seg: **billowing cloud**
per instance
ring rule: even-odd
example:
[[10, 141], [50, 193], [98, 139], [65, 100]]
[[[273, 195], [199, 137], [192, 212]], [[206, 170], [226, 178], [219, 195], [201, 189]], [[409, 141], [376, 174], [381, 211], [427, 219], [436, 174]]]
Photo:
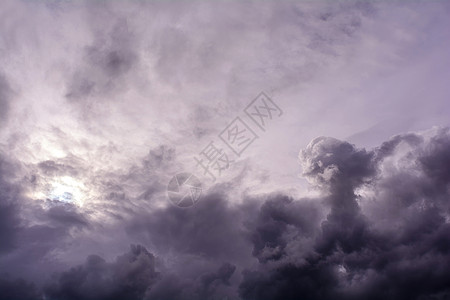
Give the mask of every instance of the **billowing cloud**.
[[[450, 183], [444, 167], [450, 155], [448, 144], [450, 140], [448, 129], [443, 129], [425, 140], [422, 136], [413, 134], [397, 136], [370, 152], [356, 148], [348, 143], [329, 138], [316, 138], [300, 155], [305, 174], [321, 187], [325, 186], [323, 202], [331, 210], [321, 225], [321, 229], [305, 255], [301, 259], [291, 260], [289, 256], [278, 256], [274, 264], [264, 263], [260, 270], [244, 270], [244, 279], [240, 286], [240, 294], [243, 299], [294, 299], [301, 297], [316, 299], [429, 299], [449, 297], [448, 280], [449, 249], [448, 245], [449, 219], [448, 195]], [[273, 235], [282, 240], [278, 244], [286, 248], [294, 247], [295, 251], [304, 252], [304, 245], [293, 239], [282, 238], [289, 230], [281, 229]], [[405, 174], [404, 164], [415, 170]], [[263, 242], [273, 243], [269, 235]]]
[[[295, 199], [278, 193], [258, 198], [248, 197], [243, 204], [231, 205], [226, 201], [227, 189], [220, 189], [206, 197], [193, 209], [180, 209], [172, 205], [149, 213], [137, 213], [128, 221], [127, 234], [149, 246], [155, 254], [151, 253], [142, 246], [132, 246], [130, 252], [109, 263], [99, 255], [90, 255], [84, 264], [54, 275], [40, 292], [50, 299], [164, 299], [215, 299], [222, 297], [249, 299], [295, 299], [302, 296], [311, 299], [429, 299], [448, 296], [450, 252], [449, 227], [450, 211], [448, 201], [450, 181], [446, 167], [449, 159], [450, 134], [448, 129], [444, 128], [420, 134], [411, 134], [396, 136], [369, 152], [346, 142], [324, 137], [313, 140], [299, 155], [304, 174], [322, 193], [318, 197]], [[82, 225], [87, 222], [54, 207], [46, 214], [57, 222]], [[2, 286], [10, 295], [17, 285], [28, 283], [4, 278]], [[22, 228], [26, 232], [38, 234], [37, 228]]]
[[159, 274], [155, 271], [154, 256], [143, 247], [139, 245], [132, 245], [130, 252], [118, 257], [114, 263], [108, 263], [102, 258], [96, 255], [92, 255], [87, 258], [85, 264], [81, 266], [75, 267], [70, 270], [59, 275], [56, 283], [45, 288], [45, 294], [47, 298], [52, 299], [142, 299], [146, 292], [157, 279]]

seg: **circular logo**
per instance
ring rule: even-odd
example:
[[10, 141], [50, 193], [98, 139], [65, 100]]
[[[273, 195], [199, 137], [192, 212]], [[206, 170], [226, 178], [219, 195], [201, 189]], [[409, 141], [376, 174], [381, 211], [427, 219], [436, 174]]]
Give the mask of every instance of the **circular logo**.
[[173, 204], [179, 207], [185, 208], [193, 206], [199, 199], [202, 191], [201, 184], [198, 178], [193, 175], [189, 173], [179, 173], [172, 178], [169, 183], [167, 189], [168, 197]]

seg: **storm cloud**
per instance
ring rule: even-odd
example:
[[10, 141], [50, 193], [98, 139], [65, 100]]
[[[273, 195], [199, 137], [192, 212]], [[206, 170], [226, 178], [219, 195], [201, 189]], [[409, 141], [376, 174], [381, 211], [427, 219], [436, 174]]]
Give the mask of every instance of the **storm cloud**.
[[[448, 201], [450, 179], [446, 171], [450, 154], [450, 135], [448, 129], [444, 128], [427, 135], [413, 134], [397, 136], [370, 151], [358, 148], [347, 142], [323, 137], [313, 140], [299, 155], [304, 174], [321, 193], [320, 197], [296, 199], [277, 193], [259, 198], [246, 198], [245, 204], [229, 205], [226, 201], [226, 191], [222, 190], [206, 196], [195, 209], [179, 209], [173, 206], [158, 210], [148, 215], [135, 215], [129, 222], [127, 232], [136, 239], [140, 239], [159, 255], [151, 254], [145, 247], [132, 245], [130, 251], [110, 262], [98, 255], [89, 255], [83, 264], [53, 275], [41, 292], [49, 299], [218, 299], [226, 297], [240, 299], [361, 299], [445, 299], [449, 294], [450, 234]], [[4, 281], [1, 286], [9, 296], [18, 286], [28, 284], [23, 281]], [[406, 176], [405, 167], [414, 168], [413, 176]]]
[[[330, 210], [307, 254], [300, 260], [281, 255], [275, 258], [276, 263], [272, 265], [263, 262], [262, 270], [244, 270], [244, 279], [240, 286], [240, 295], [245, 299], [295, 299], [300, 296], [310, 299], [443, 299], [449, 296], [449, 281], [448, 214], [449, 180], [445, 173], [438, 170], [445, 167], [450, 153], [449, 148], [450, 136], [447, 128], [442, 130], [425, 142], [420, 135], [397, 136], [370, 152], [356, 148], [349, 143], [330, 138], [320, 138], [313, 140], [307, 148], [300, 153], [304, 174], [320, 187], [326, 187], [326, 194], [322, 201]], [[413, 178], [405, 176], [403, 168], [386, 171], [382, 168], [393, 158], [414, 167], [416, 173]], [[297, 251], [305, 251], [295, 239], [281, 239], [288, 231], [279, 225], [277, 236], [284, 248], [292, 247]], [[384, 154], [382, 160], [374, 159], [391, 144], [396, 144], [388, 155]], [[398, 158], [396, 148], [403, 144], [411, 147]], [[431, 180], [429, 165], [422, 162], [433, 159], [433, 174], [440, 173]], [[381, 216], [373, 213], [381, 210], [389, 215]], [[394, 206], [402, 207], [391, 214]], [[410, 140], [423, 142], [412, 144]], [[382, 224], [384, 231], [376, 225]], [[265, 238], [268, 243], [272, 242], [270, 238]], [[358, 190], [359, 185], [366, 185]], [[391, 226], [387, 231], [385, 225]]]
[[[449, 4], [443, 1], [398, 3], [357, 1], [319, 2], [265, 1], [190, 2], [136, 1], [115, 2], [5, 0], [0, 3], [0, 299], [101, 300], [251, 300], [300, 299], [323, 300], [358, 299], [433, 300], [450, 298], [450, 108], [448, 104], [450, 68]], [[246, 113], [262, 91], [283, 113], [274, 115], [266, 105], [255, 106], [264, 127]], [[174, 193], [192, 201], [193, 207], [180, 207], [172, 197]], [[241, 144], [255, 137], [238, 156], [233, 144], [232, 133]], [[231, 127], [233, 119], [242, 122], [247, 130]]]

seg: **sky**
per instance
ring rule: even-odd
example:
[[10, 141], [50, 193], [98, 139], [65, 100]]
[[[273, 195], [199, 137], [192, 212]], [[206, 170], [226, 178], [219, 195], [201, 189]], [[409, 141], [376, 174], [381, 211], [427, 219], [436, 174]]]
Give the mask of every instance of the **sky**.
[[118, 299], [141, 300], [404, 299], [432, 300], [450, 299], [450, 84], [450, 3], [445, 1], [138, 1], [4, 0], [0, 1], [0, 300], [109, 300]]

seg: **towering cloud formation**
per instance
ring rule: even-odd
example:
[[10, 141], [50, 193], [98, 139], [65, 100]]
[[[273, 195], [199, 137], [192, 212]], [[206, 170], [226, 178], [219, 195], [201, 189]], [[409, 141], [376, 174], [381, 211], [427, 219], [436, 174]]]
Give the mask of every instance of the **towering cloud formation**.
[[[355, 148], [348, 143], [329, 138], [316, 138], [300, 155], [305, 175], [324, 192], [323, 202], [330, 210], [313, 242], [309, 245], [309, 251], [299, 259], [293, 259], [294, 255], [281, 255], [272, 258], [277, 263], [269, 264], [263, 261], [259, 271], [246, 271], [240, 287], [240, 294], [243, 299], [296, 299], [303, 297], [307, 299], [444, 299], [450, 295], [450, 264], [449, 183], [448, 169], [450, 154], [450, 137], [448, 129], [442, 129], [435, 135], [425, 139], [419, 135], [412, 134], [395, 137], [378, 148], [369, 152]], [[283, 248], [294, 248], [293, 253], [305, 253], [305, 244], [298, 244], [296, 236], [302, 236], [302, 231], [294, 229], [295, 234], [284, 237], [289, 231], [281, 226], [275, 234]], [[267, 237], [266, 241], [269, 245], [273, 241]]]

